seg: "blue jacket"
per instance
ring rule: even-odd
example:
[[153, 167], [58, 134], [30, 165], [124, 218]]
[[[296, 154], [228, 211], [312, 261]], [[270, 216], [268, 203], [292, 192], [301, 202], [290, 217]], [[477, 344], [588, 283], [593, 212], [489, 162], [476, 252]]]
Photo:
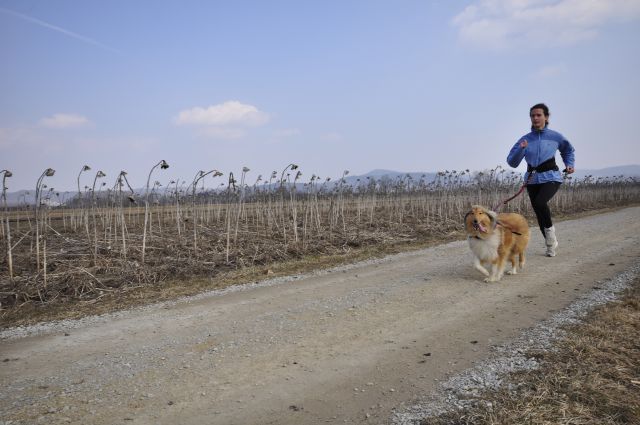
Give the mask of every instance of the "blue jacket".
[[[563, 137], [561, 133], [551, 130], [546, 126], [541, 131], [533, 130], [519, 139], [512, 148], [507, 157], [507, 163], [514, 168], [518, 167], [524, 157], [527, 164], [535, 167], [548, 160], [555, 157], [556, 151], [560, 151], [562, 159], [566, 167], [574, 167], [575, 161], [574, 149], [570, 142]], [[563, 180], [560, 171], [551, 170], [540, 173], [536, 172], [528, 184], [540, 184], [553, 181], [562, 183]], [[520, 147], [520, 143], [524, 140], [528, 141], [528, 146], [524, 149]], [[527, 171], [524, 176], [524, 180], [527, 181], [529, 174]]]

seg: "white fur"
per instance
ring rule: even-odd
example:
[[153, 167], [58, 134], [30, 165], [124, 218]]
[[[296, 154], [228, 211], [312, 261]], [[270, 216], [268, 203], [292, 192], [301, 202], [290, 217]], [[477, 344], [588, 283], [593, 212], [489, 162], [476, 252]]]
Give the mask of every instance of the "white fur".
[[[505, 272], [507, 260], [512, 265], [507, 274], [518, 274], [518, 268], [522, 269], [524, 267], [526, 247], [529, 241], [529, 229], [524, 217], [515, 213], [507, 213], [500, 215], [481, 206], [473, 205], [471, 211], [464, 216], [465, 227], [468, 234], [468, 244], [474, 256], [473, 267], [485, 276], [484, 282], [495, 282], [500, 280]], [[515, 259], [517, 255], [519, 259], [517, 265]], [[492, 267], [487, 267], [488, 263]]]
[[[500, 233], [495, 232], [482, 239], [478, 239], [473, 237], [468, 237], [469, 246], [475, 257], [474, 260], [474, 268], [486, 276], [485, 282], [493, 282], [498, 281], [502, 278], [504, 271], [504, 262], [502, 267], [492, 262], [498, 258], [498, 248], [501, 242]], [[488, 271], [481, 263], [491, 263], [491, 272]], [[511, 274], [516, 274], [515, 267]]]

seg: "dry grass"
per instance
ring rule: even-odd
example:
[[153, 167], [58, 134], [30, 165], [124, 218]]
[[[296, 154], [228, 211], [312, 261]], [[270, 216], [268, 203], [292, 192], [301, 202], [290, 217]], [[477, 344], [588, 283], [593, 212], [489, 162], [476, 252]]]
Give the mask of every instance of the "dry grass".
[[[177, 189], [156, 199], [153, 207], [143, 209], [127, 202], [120, 193], [90, 200], [79, 197], [73, 205], [39, 209], [37, 213], [28, 209], [3, 211], [0, 229], [0, 327], [109, 311], [261, 279], [266, 269], [281, 270], [283, 274], [309, 270], [459, 238], [464, 215], [471, 204], [496, 205], [520, 187], [519, 175], [513, 173], [507, 178], [497, 168], [486, 176], [452, 172], [442, 173], [435, 182], [413, 181], [409, 178], [374, 181], [353, 188], [338, 181], [330, 187], [312, 180], [302, 192], [287, 184], [268, 189], [229, 186], [224, 192], [186, 193]], [[556, 218], [639, 204], [640, 200], [640, 181], [616, 179], [567, 183], [551, 202]], [[524, 214], [533, 223], [533, 216], [528, 199], [522, 195], [509, 203], [507, 210]]]
[[569, 327], [567, 335], [557, 346], [558, 351], [542, 353], [530, 353], [542, 360], [542, 367], [536, 370], [514, 374], [510, 379], [518, 388], [510, 392], [506, 389], [494, 392], [486, 392], [483, 396], [484, 402], [469, 410], [423, 420], [422, 425], [462, 425], [561, 424], [599, 425], [606, 424], [640, 424], [640, 319], [640, 279], [637, 279], [632, 287], [620, 301], [602, 307], [591, 313], [583, 323]]
[[[463, 238], [462, 227], [453, 225], [438, 232], [415, 232], [416, 240], [396, 240], [389, 238], [359, 244], [359, 246], [341, 247], [285, 259], [271, 259], [271, 261], [239, 268], [223, 267], [216, 267], [214, 274], [201, 276], [193, 275], [172, 276], [152, 284], [136, 282], [116, 287], [97, 286], [84, 297], [68, 297], [60, 296], [45, 303], [25, 302], [9, 307], [4, 306], [0, 310], [0, 328], [34, 324], [43, 321], [80, 318], [88, 315], [101, 314], [163, 301], [174, 300], [180, 297], [193, 295], [211, 290], [222, 289], [232, 285], [258, 281], [270, 277], [276, 277], [319, 270], [359, 261], [422, 248]], [[616, 210], [610, 208], [556, 215], [556, 220], [572, 219]], [[78, 275], [85, 282], [90, 281], [90, 277], [78, 271]], [[172, 265], [165, 263], [164, 268]]]
[[6, 309], [0, 313], [0, 327], [23, 326], [45, 321], [80, 318], [89, 315], [102, 314], [145, 305], [155, 302], [167, 301], [212, 290], [221, 289], [234, 285], [248, 283], [276, 277], [310, 272], [394, 254], [423, 248], [460, 239], [463, 233], [455, 232], [430, 238], [425, 237], [419, 241], [379, 244], [354, 248], [334, 254], [310, 255], [294, 259], [221, 272], [214, 277], [206, 278], [169, 279], [152, 285], [138, 285], [130, 287], [125, 286], [116, 291], [104, 292], [97, 297], [84, 300], [72, 300], [65, 298], [60, 298], [44, 305], [33, 303], [25, 303], [16, 308]]

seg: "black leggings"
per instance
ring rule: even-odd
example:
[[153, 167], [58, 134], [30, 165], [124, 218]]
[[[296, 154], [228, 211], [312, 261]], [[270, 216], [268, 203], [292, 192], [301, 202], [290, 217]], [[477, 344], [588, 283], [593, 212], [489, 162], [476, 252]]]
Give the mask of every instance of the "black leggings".
[[560, 186], [560, 182], [547, 182], [547, 183], [527, 185], [527, 191], [541, 231], [545, 237], [544, 228], [550, 228], [552, 225], [551, 212], [548, 206], [548, 203], [556, 193]]

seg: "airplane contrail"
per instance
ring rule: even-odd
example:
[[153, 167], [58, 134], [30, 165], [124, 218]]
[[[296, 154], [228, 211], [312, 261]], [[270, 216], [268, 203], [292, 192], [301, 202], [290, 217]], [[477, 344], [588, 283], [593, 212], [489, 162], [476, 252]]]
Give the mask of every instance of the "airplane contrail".
[[7, 9], [0, 7], [0, 11], [14, 16], [37, 25], [41, 26], [79, 40], [92, 45], [105, 49], [118, 54], [121, 54], [121, 52], [115, 49], [105, 45], [97, 41], [90, 38], [73, 32], [26, 15]]

